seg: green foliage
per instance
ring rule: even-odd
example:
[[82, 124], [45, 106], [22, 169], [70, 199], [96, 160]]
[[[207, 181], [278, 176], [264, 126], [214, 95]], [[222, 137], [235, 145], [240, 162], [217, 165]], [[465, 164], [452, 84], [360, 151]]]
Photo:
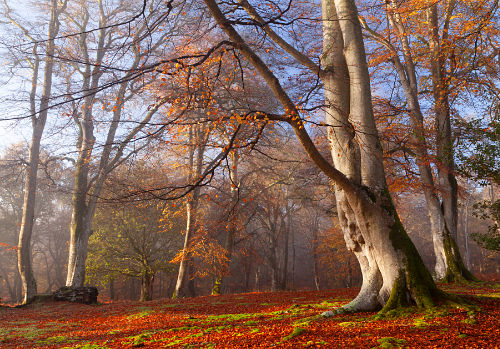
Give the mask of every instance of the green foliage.
[[173, 271], [174, 268], [170, 261], [181, 244], [180, 237], [181, 226], [176, 216], [176, 211], [166, 207], [161, 203], [150, 202], [138, 204], [130, 203], [101, 207], [96, 214], [94, 232], [89, 241], [89, 256], [87, 264], [87, 282], [95, 284], [105, 285], [111, 280], [123, 275], [129, 277], [143, 278], [147, 275], [153, 275], [160, 271]]
[[498, 141], [500, 138], [500, 104], [496, 103], [489, 112], [489, 123], [484, 121], [488, 116], [470, 121], [461, 121], [459, 125], [461, 137], [457, 146], [458, 170], [461, 174], [474, 179], [485, 185], [492, 181], [500, 185], [500, 142]]
[[500, 200], [496, 200], [495, 202], [483, 201], [474, 205], [474, 215], [482, 219], [491, 219], [494, 223], [488, 227], [488, 231], [482, 234], [480, 233], [472, 233], [471, 236], [480, 246], [486, 249], [494, 251], [500, 251], [500, 228], [497, 223], [500, 221]]

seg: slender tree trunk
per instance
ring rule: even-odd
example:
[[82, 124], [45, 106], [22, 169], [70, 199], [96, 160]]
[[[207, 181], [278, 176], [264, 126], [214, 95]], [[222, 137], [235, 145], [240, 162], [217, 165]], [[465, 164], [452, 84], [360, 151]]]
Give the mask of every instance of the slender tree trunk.
[[469, 200], [470, 200], [469, 196], [467, 196], [465, 202], [465, 207], [464, 228], [465, 247], [466, 257], [466, 265], [469, 270], [470, 270], [471, 266], [470, 256], [469, 241], [469, 229], [468, 231], [469, 225], [468, 219], [469, 217]]
[[313, 275], [315, 287], [318, 292], [320, 289], [320, 277], [319, 270], [318, 239], [318, 220], [316, 216], [313, 223], [312, 232], [312, 241], [313, 263]]
[[[445, 70], [445, 60], [441, 44], [448, 40], [448, 30], [446, 22], [443, 30], [442, 43], [439, 37], [439, 26], [437, 5], [434, 4], [427, 9], [427, 20], [429, 24], [429, 44], [431, 56], [431, 73], [435, 106], [434, 107], [435, 117], [438, 170], [438, 176], [441, 193], [442, 205], [442, 213], [444, 220], [443, 249], [446, 260], [446, 269], [444, 275], [437, 275], [439, 279], [448, 282], [458, 282], [476, 279], [465, 266], [456, 243], [457, 235], [458, 211], [458, 185], [454, 174], [455, 170], [449, 101], [448, 100], [449, 93]], [[450, 1], [447, 18], [451, 17], [454, 1]]]
[[269, 254], [268, 258], [269, 262], [269, 265], [271, 269], [271, 291], [278, 291], [280, 284], [280, 277], [278, 257], [277, 252], [278, 248], [277, 243], [277, 237], [271, 234], [276, 234], [276, 232], [274, 229], [269, 236]]
[[29, 164], [26, 177], [22, 220], [17, 252], [18, 256], [18, 266], [23, 288], [23, 303], [25, 304], [30, 302], [37, 292], [37, 287], [33, 272], [32, 265], [31, 238], [34, 224], [35, 202], [37, 183], [37, 175], [39, 159], [40, 143], [45, 119], [41, 124], [40, 120], [35, 120], [34, 125], [32, 139], [29, 151]]
[[[193, 280], [190, 276], [189, 270], [191, 262], [191, 243], [195, 230], [195, 222], [197, 215], [197, 211], [200, 188], [196, 186], [186, 201], [186, 230], [181, 262], [180, 262], [177, 281], [173, 296], [173, 298], [181, 298], [189, 296], [193, 296], [194, 287]], [[189, 160], [189, 179], [193, 182], [197, 180], [201, 175], [206, 141], [208, 140], [208, 134], [205, 133], [205, 128], [198, 126], [192, 126], [189, 131], [189, 141], [190, 145]]]
[[258, 267], [255, 270], [255, 291], [260, 291], [260, 285], [261, 273], [260, 266], [256, 266]]
[[233, 150], [229, 155], [231, 164], [230, 176], [231, 188], [231, 210], [229, 214], [228, 223], [229, 227], [226, 231], [226, 235], [224, 247], [227, 263], [227, 267], [216, 277], [212, 291], [212, 295], [220, 295], [222, 290], [225, 273], [229, 272], [233, 249], [234, 240], [234, 236], [236, 232], [235, 226], [237, 218], [238, 212], [237, 206], [239, 197], [238, 158], [238, 154], [237, 150]]
[[185, 289], [189, 278], [188, 267], [190, 262], [191, 254], [189, 250], [190, 248], [190, 242], [192, 238], [193, 232], [193, 224], [192, 220], [193, 214], [193, 205], [192, 200], [188, 198], [186, 205], [186, 228], [183, 251], [183, 257], [180, 263], [179, 268], [177, 281], [173, 296], [173, 298], [182, 298], [187, 296]]
[[43, 83], [43, 89], [38, 111], [36, 110], [35, 101], [37, 92], [38, 72], [40, 60], [37, 53], [38, 44], [36, 42], [33, 49], [34, 59], [32, 82], [32, 87], [30, 95], [30, 111], [32, 115], [32, 138], [29, 150], [29, 162], [26, 177], [22, 218], [18, 246], [18, 267], [22, 282], [23, 296], [23, 304], [29, 303], [37, 292], [37, 288], [32, 267], [31, 239], [34, 223], [37, 183], [37, 176], [40, 152], [40, 144], [48, 113], [48, 106], [51, 93], [55, 46], [54, 40], [57, 35], [59, 28], [58, 15], [65, 9], [66, 1], [59, 10], [57, 1], [52, 0], [51, 5], [51, 12], [48, 31], [48, 38], [46, 44], [45, 61]]
[[284, 253], [283, 262], [283, 266], [280, 279], [280, 290], [286, 290], [287, 286], [288, 272], [289, 242], [290, 224], [291, 216], [290, 218], [291, 213], [287, 212], [287, 214], [289, 214], [287, 218], [287, 222], [282, 224], [284, 227], [284, 244], [283, 249], [284, 247], [283, 255]]

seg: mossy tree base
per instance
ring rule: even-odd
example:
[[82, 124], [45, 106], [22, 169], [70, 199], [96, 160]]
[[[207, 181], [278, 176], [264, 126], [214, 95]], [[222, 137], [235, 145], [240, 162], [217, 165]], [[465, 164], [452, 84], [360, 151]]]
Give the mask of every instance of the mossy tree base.
[[445, 276], [439, 281], [446, 283], [461, 283], [478, 282], [479, 280], [468, 270], [464, 264], [459, 251], [458, 247], [456, 243], [449, 233], [447, 232], [446, 236], [444, 240], [444, 248], [446, 257], [447, 267]]

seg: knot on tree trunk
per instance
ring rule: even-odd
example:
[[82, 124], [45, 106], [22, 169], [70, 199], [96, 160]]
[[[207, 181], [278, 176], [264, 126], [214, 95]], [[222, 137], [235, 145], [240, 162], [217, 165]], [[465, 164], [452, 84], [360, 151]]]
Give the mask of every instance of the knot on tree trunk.
[[98, 291], [96, 287], [71, 287], [63, 286], [54, 292], [53, 297], [54, 301], [65, 301], [81, 303], [86, 304], [96, 304], [97, 302]]

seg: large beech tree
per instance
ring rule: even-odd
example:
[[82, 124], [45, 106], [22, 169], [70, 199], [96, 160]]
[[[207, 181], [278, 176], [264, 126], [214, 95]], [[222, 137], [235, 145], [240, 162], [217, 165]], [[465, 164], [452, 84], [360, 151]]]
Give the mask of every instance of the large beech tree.
[[[388, 20], [388, 34], [384, 35], [371, 29], [365, 20], [361, 21], [367, 36], [383, 46], [399, 78], [406, 100], [411, 129], [410, 141], [413, 148], [419, 173], [421, 186], [425, 196], [428, 215], [430, 222], [434, 251], [436, 258], [434, 273], [436, 279], [450, 282], [475, 279], [463, 263], [456, 241], [457, 236], [458, 188], [454, 173], [453, 142], [451, 131], [451, 118], [448, 98], [450, 93], [445, 71], [446, 59], [446, 49], [452, 16], [457, 5], [457, 1], [449, 1], [444, 5], [443, 34], [439, 33], [440, 24], [437, 16], [438, 6], [436, 2], [424, 10], [418, 10], [418, 4], [413, 4], [415, 12], [410, 12], [406, 6], [394, 1], [388, 1], [385, 5], [385, 14]], [[415, 55], [415, 45], [410, 38], [412, 31], [427, 33], [428, 57], [435, 106], [434, 108], [436, 131], [435, 139], [437, 154], [438, 181], [434, 179], [429, 149], [431, 145], [425, 131], [424, 114], [421, 106], [420, 97], [423, 87], [419, 85]], [[414, 19], [415, 13], [422, 13], [428, 16], [428, 24], [418, 30], [422, 26], [420, 19]], [[438, 194], [441, 190], [441, 201]]]
[[363, 276], [363, 283], [358, 297], [338, 311], [370, 311], [382, 308], [386, 310], [410, 304], [426, 307], [433, 306], [435, 298], [446, 297], [437, 287], [400, 221], [387, 188], [382, 160], [382, 151], [373, 115], [369, 75], [361, 29], [356, 5], [353, 0], [322, 0], [323, 48], [320, 65], [287, 42], [284, 37], [279, 36], [247, 0], [239, 0], [238, 4], [249, 14], [251, 18], [276, 44], [319, 77], [324, 84], [326, 124], [328, 128], [328, 139], [333, 160], [333, 166], [326, 160], [308, 135], [301, 113], [277, 76], [235, 28], [235, 24], [228, 19], [215, 0], [204, 0], [212, 15], [230, 40], [229, 44], [240, 52], [255, 68], [268, 85], [282, 105], [285, 113], [281, 115], [266, 115], [271, 119], [281, 121], [290, 125], [310, 158], [335, 184], [338, 215], [347, 246], [357, 257]]

